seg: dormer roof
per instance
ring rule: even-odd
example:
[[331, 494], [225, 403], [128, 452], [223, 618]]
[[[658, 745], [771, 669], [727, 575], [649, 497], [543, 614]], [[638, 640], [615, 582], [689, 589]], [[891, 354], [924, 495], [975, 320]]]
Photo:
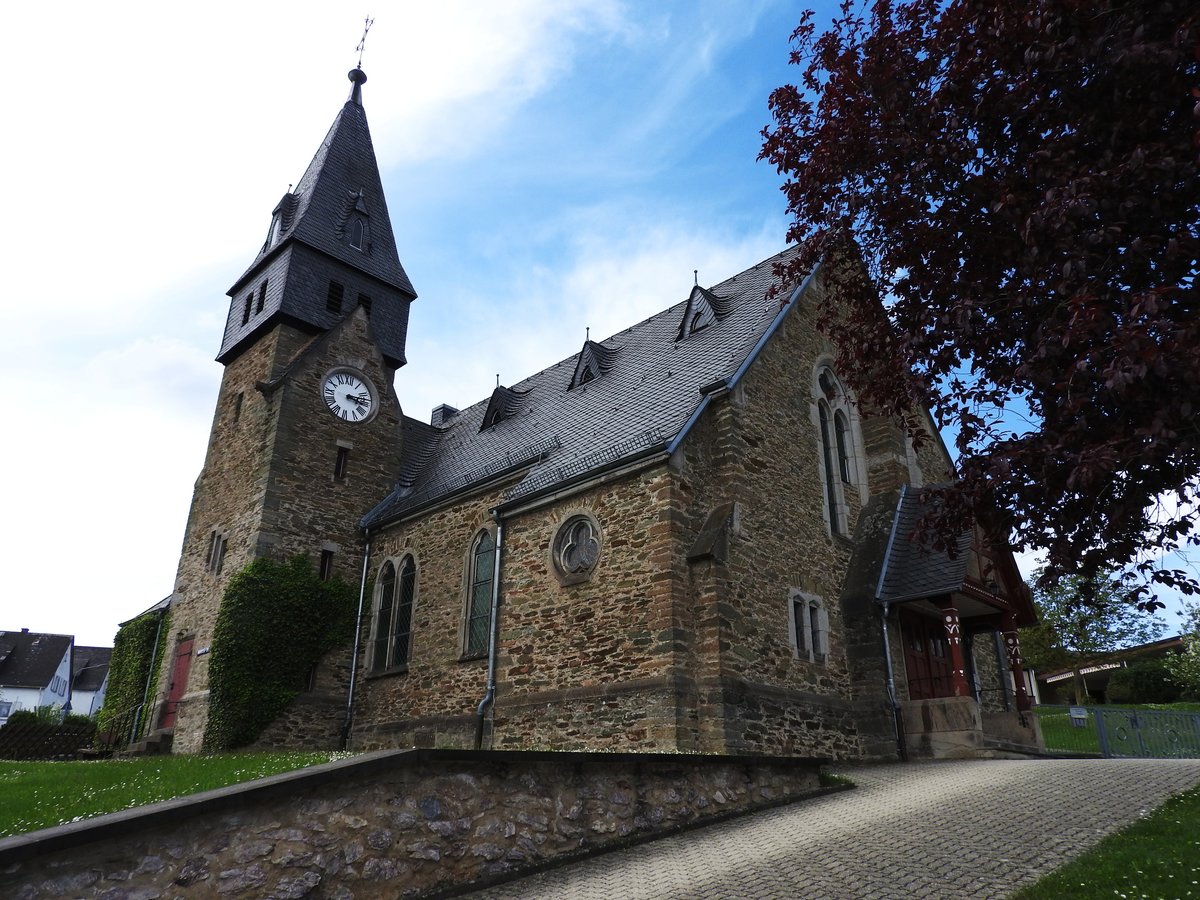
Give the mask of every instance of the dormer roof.
[[568, 391], [601, 377], [615, 365], [617, 355], [620, 351], [621, 347], [610, 347], [590, 340], [586, 340], [576, 359], [576, 365], [568, 387]]
[[516, 415], [520, 410], [530, 390], [518, 391], [502, 386], [497, 386], [491, 396], [480, 426], [480, 430], [488, 429]]
[[685, 305], [679, 325], [678, 339], [681, 340], [692, 334], [719, 322], [729, 315], [733, 308], [730, 298], [720, 296], [696, 284], [693, 288]]

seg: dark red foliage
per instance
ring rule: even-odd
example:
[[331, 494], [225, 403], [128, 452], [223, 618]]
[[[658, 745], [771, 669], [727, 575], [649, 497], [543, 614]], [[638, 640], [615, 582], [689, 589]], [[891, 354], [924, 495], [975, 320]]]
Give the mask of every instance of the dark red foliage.
[[[879, 0], [866, 12], [846, 3], [829, 30], [819, 34], [807, 13], [793, 36], [792, 62], [803, 69], [801, 84], [774, 90], [762, 155], [783, 173], [798, 255], [781, 274], [793, 278], [851, 238], [867, 266], [827, 266], [848, 311], [825, 322], [842, 353], [842, 373], [868, 405], [899, 415], [924, 403], [956, 437], [961, 479], [929, 531], [943, 542], [973, 511], [988, 510], [1019, 548], [1046, 548], [1051, 578], [1068, 572], [1087, 578], [1116, 564], [1142, 572], [1142, 603], [1153, 606], [1151, 584], [1195, 588], [1186, 575], [1163, 566], [1164, 554], [1197, 540], [1195, 499], [1200, 471], [1200, 285], [1200, 14], [1194, 0], [888, 2]], [[877, 314], [880, 292], [889, 312], [886, 321]], [[895, 365], [914, 376], [898, 380]]]

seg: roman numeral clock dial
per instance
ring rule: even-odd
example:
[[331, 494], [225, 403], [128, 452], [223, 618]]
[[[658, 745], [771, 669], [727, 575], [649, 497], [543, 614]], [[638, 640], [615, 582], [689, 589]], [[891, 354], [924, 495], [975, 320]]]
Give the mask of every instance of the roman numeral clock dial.
[[322, 386], [322, 393], [325, 404], [334, 415], [347, 422], [362, 422], [369, 418], [373, 412], [376, 404], [374, 391], [364, 379], [349, 371], [339, 370], [331, 373], [325, 377]]

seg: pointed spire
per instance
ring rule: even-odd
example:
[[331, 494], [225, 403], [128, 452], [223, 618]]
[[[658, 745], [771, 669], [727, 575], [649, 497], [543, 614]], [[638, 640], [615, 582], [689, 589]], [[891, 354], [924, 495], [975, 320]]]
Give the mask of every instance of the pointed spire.
[[362, 107], [362, 96], [361, 87], [367, 81], [367, 77], [361, 67], [357, 67], [348, 73], [348, 78], [353, 84], [348, 101], [358, 106]]

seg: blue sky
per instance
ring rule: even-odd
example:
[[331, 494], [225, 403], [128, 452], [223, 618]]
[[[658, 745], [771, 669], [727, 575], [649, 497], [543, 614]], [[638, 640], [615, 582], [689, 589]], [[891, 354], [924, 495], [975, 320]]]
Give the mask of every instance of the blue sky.
[[[9, 261], [4, 303], [10, 345], [0, 365], [11, 402], [2, 459], [7, 474], [0, 537], [9, 559], [0, 628], [75, 633], [81, 643], [108, 644], [118, 625], [171, 592], [194, 479], [200, 471], [221, 370], [214, 361], [229, 301], [225, 292], [261, 246], [275, 202], [303, 171], [347, 95], [362, 14], [319, 2], [96, 5], [69, 0], [54, 7], [54, 21], [28, 3], [0, 11], [0, 76], [5, 87], [7, 187], [2, 239]], [[442, 401], [461, 407], [488, 395], [497, 377], [509, 384], [576, 351], [588, 329], [604, 337], [686, 296], [697, 268], [702, 285], [719, 281], [783, 248], [786, 223], [778, 175], [756, 160], [770, 89], [789, 79], [788, 38], [804, 4], [785, 2], [654, 2], [519, 0], [487, 4], [445, 0], [376, 11], [364, 58], [364, 98], [402, 261], [420, 296], [412, 308], [407, 365], [395, 382], [405, 413], [422, 419]]]

